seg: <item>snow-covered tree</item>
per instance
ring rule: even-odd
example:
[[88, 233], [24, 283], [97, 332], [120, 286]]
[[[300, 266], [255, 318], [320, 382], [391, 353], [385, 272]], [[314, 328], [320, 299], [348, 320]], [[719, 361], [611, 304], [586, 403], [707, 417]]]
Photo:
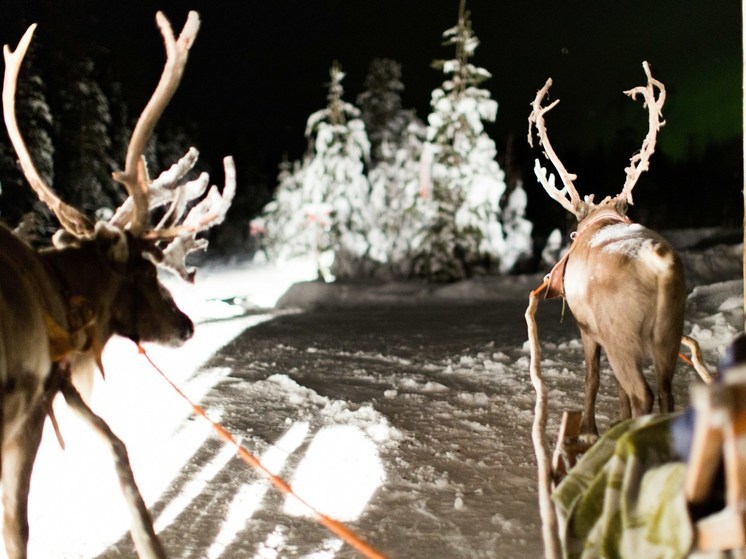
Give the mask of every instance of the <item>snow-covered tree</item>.
[[507, 196], [507, 201], [501, 214], [505, 237], [505, 246], [500, 259], [499, 270], [503, 273], [509, 272], [523, 260], [530, 258], [533, 253], [533, 241], [532, 237], [533, 225], [525, 216], [527, 203], [527, 195], [520, 179]]
[[413, 119], [400, 139], [398, 145], [392, 145], [392, 153], [386, 161], [382, 161], [368, 173], [371, 185], [371, 206], [374, 216], [375, 226], [369, 235], [371, 247], [370, 256], [372, 260], [384, 264], [387, 271], [395, 276], [411, 277], [413, 270], [413, 257], [425, 231], [426, 213], [429, 209], [422, 192], [420, 159], [425, 136], [425, 127], [419, 120]]
[[328, 229], [328, 216], [319, 220], [309, 214], [311, 209], [304, 198], [303, 186], [308, 160], [290, 162], [286, 159], [281, 163], [277, 186], [273, 200], [265, 206], [260, 219], [254, 222], [254, 233], [261, 236], [262, 245], [270, 257], [279, 260], [316, 253], [319, 246], [328, 246], [329, 242], [324, 239]]
[[335, 275], [345, 277], [358, 275], [364, 261], [369, 258], [370, 246], [368, 238], [373, 222], [370, 204], [370, 187], [365, 172], [365, 164], [369, 157], [369, 144], [363, 123], [359, 118], [359, 110], [343, 100], [343, 89], [341, 84], [344, 74], [336, 62], [331, 66], [326, 107], [314, 113], [308, 118], [306, 132], [311, 147], [304, 160], [291, 165], [286, 162], [281, 168], [278, 187], [273, 200], [264, 209], [260, 219], [255, 221], [253, 227], [263, 238], [262, 244], [271, 256], [286, 257], [315, 253], [321, 278], [332, 279], [326, 263], [326, 254], [333, 253]]
[[447, 76], [441, 87], [435, 89], [432, 94], [427, 136], [429, 153], [432, 158], [428, 194], [430, 205], [428, 231], [419, 249], [418, 271], [432, 279], [445, 280], [459, 279], [473, 274], [477, 269], [491, 268], [499, 261], [505, 250], [504, 232], [500, 219], [500, 201], [505, 191], [504, 174], [495, 159], [496, 151], [495, 144], [484, 131], [483, 121], [495, 121], [497, 105], [488, 91], [477, 86], [491, 76], [488, 71], [469, 62], [479, 43], [472, 29], [471, 22], [462, 1], [458, 24], [444, 32], [445, 45], [455, 46], [456, 56], [452, 60], [436, 61], [435, 66]]
[[306, 135], [313, 143], [313, 154], [304, 175], [303, 194], [307, 214], [314, 220], [329, 219], [328, 246], [320, 246], [319, 250], [331, 249], [334, 253], [336, 274], [345, 278], [360, 274], [360, 263], [367, 258], [369, 250], [368, 234], [373, 222], [369, 204], [370, 188], [365, 172], [365, 164], [369, 157], [370, 146], [359, 110], [343, 100], [342, 81], [345, 75], [336, 61], [330, 69], [330, 79], [326, 107], [312, 114], [307, 121]]
[[396, 151], [405, 141], [405, 136], [411, 123], [417, 120], [414, 110], [406, 110], [402, 109], [401, 92], [404, 88], [401, 78], [401, 65], [392, 59], [375, 59], [370, 63], [364, 85], [366, 89], [356, 98], [371, 146], [371, 167], [375, 168], [379, 163], [393, 161]]
[[417, 117], [414, 110], [406, 110], [402, 108], [401, 96], [404, 86], [401, 80], [401, 68], [398, 62], [387, 59], [375, 59], [371, 64], [365, 81], [366, 91], [358, 96], [358, 101], [371, 145], [371, 165], [368, 175], [371, 186], [371, 207], [374, 225], [368, 233], [370, 245], [369, 258], [387, 273], [397, 276], [410, 276], [412, 271], [412, 247], [422, 232], [422, 198], [420, 194], [420, 160], [425, 133], [425, 126]]

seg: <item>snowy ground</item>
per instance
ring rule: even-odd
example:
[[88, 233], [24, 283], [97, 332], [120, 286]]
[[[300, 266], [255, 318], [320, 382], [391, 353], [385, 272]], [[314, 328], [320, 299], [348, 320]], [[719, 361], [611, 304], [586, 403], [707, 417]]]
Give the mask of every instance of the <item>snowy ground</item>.
[[[172, 283], [179, 303], [199, 322], [196, 337], [180, 350], [151, 348], [151, 355], [187, 393], [243, 440], [244, 445], [322, 511], [341, 519], [388, 556], [402, 559], [538, 557], [541, 552], [533, 452], [530, 439], [534, 395], [529, 381], [524, 314], [528, 291], [539, 283], [539, 276], [477, 280], [438, 288], [412, 283], [359, 286], [308, 284], [294, 287], [282, 300], [283, 308], [267, 311], [295, 279], [307, 279], [310, 270], [299, 263], [290, 271], [241, 263], [203, 268], [195, 288]], [[303, 514], [235, 457], [147, 365], [129, 342], [114, 339], [105, 352], [107, 379], [97, 383], [91, 402], [128, 445], [135, 474], [171, 558], [345, 558], [359, 555]], [[107, 450], [60, 405], [58, 415], [68, 448], [63, 452], [47, 428], [32, 482], [30, 558], [134, 557], [127, 530], [128, 521]], [[741, 246], [718, 246], [684, 252], [691, 291], [686, 330], [699, 339], [709, 362], [742, 326]], [[539, 310], [544, 370], [553, 407], [549, 433], [555, 433], [560, 411], [581, 405], [582, 351], [572, 318], [561, 321], [561, 303], [545, 302]], [[616, 419], [616, 394], [607, 371], [597, 409], [601, 429]], [[688, 386], [697, 376], [681, 363], [675, 384], [679, 407], [686, 403]], [[693, 235], [673, 235], [681, 247], [692, 245]]]

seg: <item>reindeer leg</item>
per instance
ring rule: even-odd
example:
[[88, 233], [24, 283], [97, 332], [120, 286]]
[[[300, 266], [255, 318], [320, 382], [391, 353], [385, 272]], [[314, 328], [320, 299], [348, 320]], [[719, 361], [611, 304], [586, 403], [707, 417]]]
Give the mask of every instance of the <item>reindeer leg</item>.
[[72, 408], [97, 431], [110, 446], [115, 459], [115, 465], [124, 497], [127, 502], [132, 518], [132, 527], [131, 534], [139, 557], [146, 559], [164, 559], [166, 555], [155, 533], [150, 515], [147, 509], [134, 479], [125, 445], [111, 430], [104, 420], [93, 412], [84, 401], [69, 379], [65, 378], [62, 382], [61, 390], [68, 405]]
[[[678, 361], [678, 357], [682, 339], [683, 327], [683, 310], [685, 305], [683, 301], [684, 294], [682, 292], [679, 298], [674, 301], [676, 307], [680, 307], [680, 314], [661, 312], [655, 326], [654, 341], [652, 350], [658, 393], [660, 413], [670, 413], [674, 411], [674, 401], [672, 383]], [[664, 280], [665, 286], [669, 292], [675, 292], [672, 286], [674, 280], [669, 277]], [[692, 346], [692, 355], [696, 360], [697, 352]]]
[[583, 344], [586, 370], [584, 388], [584, 407], [583, 416], [580, 433], [583, 438], [594, 439], [598, 437], [598, 432], [595, 420], [595, 404], [600, 382], [600, 356], [601, 346], [581, 329], [581, 336]]
[[619, 381], [615, 375], [615, 381], [617, 386], [619, 401], [619, 411], [621, 419], [624, 420], [628, 419], [632, 417], [632, 412], [630, 399], [627, 393], [624, 389], [622, 385]]
[[672, 382], [678, 358], [678, 346], [673, 348], [669, 347], [654, 347], [654, 362], [658, 392], [659, 408], [661, 413], [670, 413], [674, 411], [674, 400], [672, 386]]
[[620, 395], [622, 390], [629, 402], [632, 418], [651, 413], [654, 401], [653, 393], [647, 383], [642, 372], [643, 355], [635, 353], [630, 353], [630, 348], [643, 348], [642, 340], [631, 341], [628, 348], [618, 351], [607, 351], [607, 356], [620, 387]]
[[41, 440], [46, 412], [43, 401], [39, 401], [32, 405], [25, 420], [20, 434], [11, 441], [3, 441], [2, 452], [2, 479], [4, 518], [4, 540], [8, 559], [24, 559], [27, 555], [27, 544], [29, 535], [28, 516], [28, 496], [33, 466]]

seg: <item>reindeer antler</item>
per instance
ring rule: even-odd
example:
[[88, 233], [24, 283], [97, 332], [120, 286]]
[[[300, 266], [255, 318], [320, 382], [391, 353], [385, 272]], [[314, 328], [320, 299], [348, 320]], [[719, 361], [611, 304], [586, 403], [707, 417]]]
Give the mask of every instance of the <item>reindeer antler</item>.
[[207, 240], [195, 238], [197, 234], [219, 224], [223, 221], [235, 195], [236, 189], [236, 176], [234, 162], [230, 156], [224, 159], [225, 186], [221, 195], [216, 186], [212, 186], [206, 197], [191, 209], [182, 223], [172, 229], [156, 230], [151, 233], [155, 238], [168, 238], [172, 239], [168, 246], [163, 250], [163, 259], [161, 264], [175, 271], [183, 278], [188, 281], [193, 281], [195, 270], [186, 266], [186, 257], [189, 253], [206, 248]]
[[[633, 204], [632, 191], [641, 174], [649, 169], [649, 160], [655, 150], [658, 130], [666, 123], [662, 120], [662, 107], [665, 101], [666, 93], [664, 85], [659, 81], [653, 78], [647, 61], [643, 61], [642, 65], [647, 77], [647, 85], [634, 88], [623, 93], [636, 100], [638, 94], [644, 95], [644, 107], [648, 107], [648, 114], [649, 130], [644, 140], [640, 151], [631, 157], [629, 167], [625, 168], [626, 178], [622, 192], [616, 198], [623, 199], [629, 204]], [[655, 87], [660, 91], [656, 99]]]
[[[167, 58], [159, 83], [139, 119], [131, 137], [127, 152], [124, 171], [114, 173], [113, 177], [125, 187], [131, 200], [126, 208], [119, 208], [111, 222], [123, 228], [128, 225], [132, 233], [137, 236], [142, 235], [149, 224], [149, 202], [150, 190], [146, 167], [142, 156], [156, 124], [179, 85], [188, 56], [189, 50], [194, 41], [200, 25], [198, 13], [191, 11], [177, 41], [174, 36], [170, 23], [160, 11], [156, 15], [156, 20], [164, 39]], [[52, 210], [65, 230], [77, 237], [88, 237], [94, 230], [92, 222], [76, 209], [64, 203], [42, 178], [35, 166], [18, 127], [15, 111], [15, 94], [19, 71], [37, 24], [32, 24], [21, 39], [15, 51], [11, 51], [7, 44], [4, 48], [5, 70], [2, 96], [4, 117], [9, 136], [18, 156], [21, 167], [27, 180], [41, 201]], [[196, 157], [189, 155], [195, 162]]]
[[[195, 238], [197, 234], [217, 225], [223, 221], [235, 195], [236, 187], [235, 168], [231, 157], [224, 158], [225, 184], [222, 194], [214, 185], [203, 200], [192, 207], [184, 218], [189, 203], [203, 195], [209, 182], [208, 174], [202, 173], [196, 180], [180, 183], [197, 162], [198, 152], [194, 148], [151, 183], [143, 155], [146, 146], [159, 119], [178, 87], [187, 61], [189, 50], [194, 42], [200, 23], [197, 13], [191, 11], [179, 36], [176, 40], [170, 24], [161, 12], [157, 13], [156, 20], [164, 40], [167, 57], [159, 83], [139, 118], [131, 137], [126, 156], [125, 170], [113, 174], [114, 179], [125, 187], [129, 195], [110, 220], [110, 224], [123, 229], [128, 227], [132, 234], [152, 242], [151, 252], [163, 257], [162, 264], [174, 270], [189, 281], [195, 273], [186, 267], [185, 259], [188, 253], [206, 246], [207, 240]], [[86, 237], [93, 233], [94, 227], [88, 219], [75, 209], [63, 203], [43, 180], [35, 168], [18, 128], [15, 115], [15, 89], [20, 66], [36, 26], [32, 25], [23, 36], [15, 52], [11, 52], [6, 44], [4, 51], [6, 66], [3, 93], [4, 114], [10, 137], [16, 149], [25, 175], [40, 199], [52, 209], [65, 229], [77, 237]], [[150, 210], [169, 204], [168, 208], [156, 227], [149, 230]], [[161, 241], [170, 241], [169, 245], [162, 252], [155, 246]]]
[[[181, 184], [180, 182], [196, 163], [198, 153], [195, 148], [191, 148], [185, 155], [150, 184], [148, 200], [150, 210], [169, 205], [157, 226], [143, 234], [143, 237], [152, 241], [165, 241], [170, 243], [161, 251], [155, 250], [159, 264], [177, 273], [186, 281], [193, 281], [195, 270], [186, 266], [185, 260], [189, 253], [206, 248], [208, 242], [204, 239], [197, 239], [195, 235], [217, 225], [223, 221], [235, 195], [236, 187], [235, 165], [231, 157], [224, 158], [225, 185], [221, 194], [216, 186], [212, 186], [206, 197], [191, 208], [184, 219], [184, 214], [189, 203], [203, 195], [209, 182], [209, 175], [203, 172], [197, 179]], [[134, 200], [129, 196], [111, 219], [110, 223], [119, 226], [131, 219], [134, 211]]]
[[[187, 153], [156, 179], [150, 183], [148, 193], [149, 211], [170, 204], [171, 206], [162, 220], [155, 228], [161, 229], [165, 223], [166, 216], [175, 216], [170, 220], [173, 224], [180, 218], [183, 212], [183, 206], [202, 195], [205, 191], [209, 180], [207, 173], [202, 173], [198, 179], [184, 184], [179, 183], [194, 168], [199, 156], [198, 149], [191, 147]], [[132, 221], [135, 210], [133, 198], [129, 196], [119, 207], [109, 221], [112, 225], [122, 228]]]
[[532, 133], [534, 126], [545, 155], [552, 163], [557, 171], [564, 186], [562, 190], [555, 188], [555, 176], [550, 173], [547, 178], [547, 169], [542, 166], [537, 157], [534, 170], [537, 179], [549, 195], [580, 220], [584, 212], [584, 204], [576, 190], [573, 183], [577, 176], [567, 171], [556, 154], [549, 140], [544, 120], [544, 115], [559, 103], [559, 98], [544, 108], [541, 103], [547, 95], [553, 79], [549, 78], [543, 87], [538, 92], [532, 104], [532, 111], [528, 118], [529, 123], [528, 138], [529, 145], [533, 146]]
[[[236, 187], [235, 169], [232, 158], [224, 158], [225, 184], [222, 195], [214, 185], [204, 199], [193, 207], [182, 221], [188, 203], [204, 194], [209, 181], [208, 175], [204, 172], [195, 180], [183, 184], [179, 183], [194, 166], [199, 153], [193, 148], [175, 164], [151, 183], [148, 177], [143, 152], [157, 122], [179, 85], [191, 46], [199, 28], [199, 19], [196, 12], [191, 12], [177, 41], [168, 21], [159, 11], [156, 18], [164, 40], [167, 58], [161, 78], [153, 95], [139, 118], [128, 147], [124, 171], [114, 175], [115, 179], [126, 187], [129, 196], [111, 219], [112, 224], [122, 227], [128, 225], [133, 234], [155, 241], [171, 241], [162, 253], [160, 264], [175, 271], [189, 282], [193, 279], [194, 270], [186, 267], [185, 258], [190, 252], [207, 247], [207, 240], [195, 238], [197, 234], [221, 223], [234, 198]], [[163, 217], [155, 228], [147, 230], [150, 210], [170, 203]]]
[[4, 119], [10, 139], [18, 156], [20, 165], [25, 177], [40, 200], [48, 206], [55, 215], [61, 224], [68, 232], [77, 237], [85, 237], [93, 231], [93, 224], [79, 211], [63, 202], [49, 185], [48, 186], [37, 170], [18, 127], [15, 111], [15, 99], [16, 87], [19, 71], [37, 24], [32, 24], [27, 30], [19, 42], [15, 51], [11, 51], [9, 46], [5, 45], [3, 51], [5, 68], [2, 97]]
[[134, 214], [129, 224], [130, 229], [134, 235], [141, 235], [147, 227], [149, 220], [149, 209], [148, 198], [149, 182], [143, 156], [146, 145], [151, 136], [156, 124], [178, 87], [187, 61], [189, 50], [194, 41], [200, 25], [199, 15], [192, 10], [177, 41], [169, 22], [162, 12], [156, 13], [156, 20], [164, 39], [167, 58], [160, 80], [151, 98], [139, 118], [130, 140], [127, 152], [124, 171], [114, 173], [113, 178], [126, 188], [134, 204]]

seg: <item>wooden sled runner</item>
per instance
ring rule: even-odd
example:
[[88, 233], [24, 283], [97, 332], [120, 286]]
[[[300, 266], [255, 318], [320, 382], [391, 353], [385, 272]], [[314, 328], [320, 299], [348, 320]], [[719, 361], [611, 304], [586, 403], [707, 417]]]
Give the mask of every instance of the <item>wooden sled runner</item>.
[[563, 412], [557, 440], [554, 450], [551, 463], [553, 483], [555, 487], [567, 474], [570, 470], [575, 465], [582, 454], [590, 448], [591, 444], [580, 439], [580, 435], [582, 414], [582, 410], [571, 410]]

